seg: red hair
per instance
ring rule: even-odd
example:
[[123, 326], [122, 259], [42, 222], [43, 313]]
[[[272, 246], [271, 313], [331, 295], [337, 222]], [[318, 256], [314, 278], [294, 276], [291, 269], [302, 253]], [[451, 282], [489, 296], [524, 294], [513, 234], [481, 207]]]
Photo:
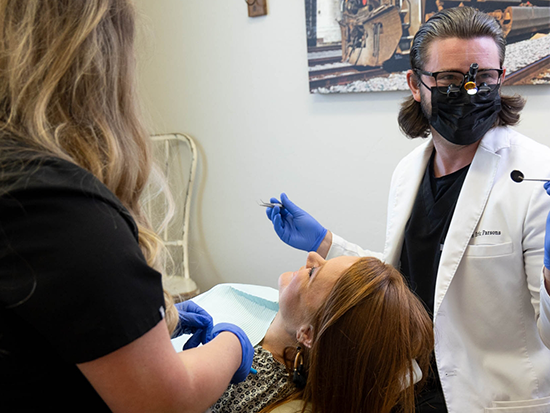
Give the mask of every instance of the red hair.
[[300, 399], [304, 401], [304, 410], [309, 403], [312, 413], [333, 413], [370, 411], [380, 413], [389, 413], [395, 408], [404, 413], [414, 413], [415, 387], [413, 383], [413, 359], [417, 361], [423, 373], [423, 377], [427, 377], [430, 359], [434, 344], [432, 323], [420, 300], [409, 290], [402, 275], [393, 267], [373, 257], [366, 257], [358, 260], [340, 277], [323, 306], [316, 313], [313, 320], [314, 334], [313, 346], [305, 355], [305, 366], [308, 376], [304, 390], [295, 390], [282, 400], [266, 408], [263, 412], [269, 412], [277, 406], [291, 400]]

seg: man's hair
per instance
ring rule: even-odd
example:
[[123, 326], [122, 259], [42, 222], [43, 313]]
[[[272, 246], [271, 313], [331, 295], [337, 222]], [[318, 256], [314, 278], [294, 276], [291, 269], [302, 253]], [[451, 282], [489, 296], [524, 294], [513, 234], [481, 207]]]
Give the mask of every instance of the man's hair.
[[288, 401], [299, 399], [311, 407], [313, 413], [363, 412], [367, 405], [369, 411], [380, 413], [391, 413], [395, 408], [404, 413], [414, 413], [413, 359], [417, 361], [423, 373], [423, 378], [427, 377], [434, 340], [432, 323], [422, 303], [408, 287], [402, 275], [393, 267], [373, 257], [362, 257], [341, 275], [322, 306], [317, 311], [312, 320], [314, 338], [312, 348], [305, 352], [304, 365], [307, 372], [307, 381], [304, 390], [294, 389], [281, 400], [263, 410], [262, 413], [269, 412]]
[[[414, 37], [410, 52], [410, 61], [411, 69], [423, 69], [428, 59], [430, 59], [429, 50], [432, 43], [436, 40], [442, 40], [451, 38], [470, 39], [485, 37], [493, 39], [499, 51], [499, 61], [501, 68], [504, 62], [506, 49], [506, 43], [503, 32], [498, 22], [492, 16], [470, 7], [457, 7], [443, 10], [435, 14], [424, 24], [420, 28]], [[426, 137], [430, 134], [430, 128], [428, 120], [422, 111], [420, 102], [415, 101], [413, 97], [409, 95], [402, 104], [398, 118], [399, 125], [403, 133], [411, 138]], [[525, 100], [519, 95], [513, 96], [501, 96], [502, 108], [493, 127], [499, 126], [514, 125], [519, 122], [520, 113], [525, 104]], [[416, 73], [412, 75], [419, 81]]]

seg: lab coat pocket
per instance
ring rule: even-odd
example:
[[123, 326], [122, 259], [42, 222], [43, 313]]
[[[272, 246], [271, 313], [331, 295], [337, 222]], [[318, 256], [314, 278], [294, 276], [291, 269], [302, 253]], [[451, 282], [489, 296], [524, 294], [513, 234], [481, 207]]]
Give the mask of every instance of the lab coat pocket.
[[518, 401], [493, 401], [493, 407], [484, 409], [485, 413], [550, 413], [550, 397], [546, 397], [539, 399], [526, 400]]
[[465, 256], [476, 257], [492, 257], [508, 255], [513, 253], [513, 244], [511, 241], [505, 243], [490, 245], [468, 245], [465, 251]]

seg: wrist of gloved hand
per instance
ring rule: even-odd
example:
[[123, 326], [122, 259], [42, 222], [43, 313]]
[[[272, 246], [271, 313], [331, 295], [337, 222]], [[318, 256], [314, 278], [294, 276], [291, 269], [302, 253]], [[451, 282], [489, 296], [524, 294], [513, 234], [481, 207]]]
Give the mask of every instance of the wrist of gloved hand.
[[239, 339], [242, 350], [242, 356], [241, 363], [231, 380], [232, 385], [245, 380], [250, 372], [251, 367], [254, 354], [254, 349], [248, 337], [240, 327], [230, 323], [218, 323], [213, 328], [211, 332], [211, 337], [209, 341], [214, 338], [220, 333], [225, 331], [233, 333]]
[[326, 228], [320, 226], [320, 232], [318, 237], [315, 242], [308, 251], [309, 252], [313, 251], [317, 251], [320, 245], [324, 239], [328, 231]]

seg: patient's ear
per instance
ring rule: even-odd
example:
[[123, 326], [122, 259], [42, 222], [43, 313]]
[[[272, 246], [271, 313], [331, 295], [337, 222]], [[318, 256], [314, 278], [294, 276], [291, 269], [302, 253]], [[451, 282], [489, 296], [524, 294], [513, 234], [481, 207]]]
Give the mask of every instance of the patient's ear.
[[313, 329], [312, 325], [305, 325], [300, 327], [296, 334], [297, 341], [302, 344], [307, 348], [311, 348], [313, 339]]

